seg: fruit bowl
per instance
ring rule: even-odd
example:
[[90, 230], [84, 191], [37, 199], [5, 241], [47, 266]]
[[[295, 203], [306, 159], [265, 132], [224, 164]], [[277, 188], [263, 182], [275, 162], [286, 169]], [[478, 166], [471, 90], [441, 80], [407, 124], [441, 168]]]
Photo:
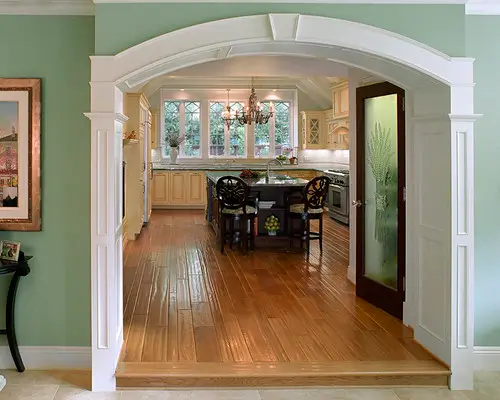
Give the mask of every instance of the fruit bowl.
[[260, 177], [260, 176], [259, 172], [246, 169], [241, 172], [239, 176], [243, 179], [255, 179]]
[[265, 220], [264, 224], [264, 228], [268, 231], [268, 235], [271, 236], [275, 236], [277, 232], [280, 228], [280, 222], [278, 217], [274, 215], [269, 215]]

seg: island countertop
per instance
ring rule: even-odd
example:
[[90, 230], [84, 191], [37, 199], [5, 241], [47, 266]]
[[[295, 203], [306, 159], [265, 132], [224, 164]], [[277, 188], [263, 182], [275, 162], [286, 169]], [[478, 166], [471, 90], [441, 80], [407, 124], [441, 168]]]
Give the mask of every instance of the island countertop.
[[[269, 178], [263, 177], [256, 179], [243, 179], [249, 187], [304, 187], [308, 182], [308, 180], [300, 178], [285, 177], [284, 175], [275, 174], [275, 176]], [[224, 176], [234, 176], [239, 177], [240, 171], [226, 171], [216, 172], [212, 171], [210, 172], [206, 172], [206, 176], [211, 182], [217, 183], [218, 179]]]

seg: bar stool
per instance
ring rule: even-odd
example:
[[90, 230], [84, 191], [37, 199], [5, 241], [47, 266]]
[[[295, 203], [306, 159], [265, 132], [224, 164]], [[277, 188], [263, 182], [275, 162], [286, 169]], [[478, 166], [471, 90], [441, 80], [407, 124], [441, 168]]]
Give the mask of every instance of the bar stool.
[[[240, 245], [243, 241], [243, 249], [246, 254], [248, 244], [248, 238], [247, 231], [248, 221], [250, 221], [250, 247], [253, 251], [255, 247], [255, 219], [258, 215], [256, 204], [250, 205], [249, 192], [249, 187], [241, 178], [233, 176], [223, 176], [217, 180], [216, 188], [219, 210], [219, 224], [220, 250], [223, 255], [226, 239], [229, 239], [229, 246], [232, 250], [232, 244], [235, 238], [239, 239]], [[238, 226], [238, 231], [234, 231], [236, 223]], [[226, 226], [229, 220], [229, 230]]]
[[[322, 176], [316, 177], [309, 181], [302, 192], [299, 196], [292, 194], [287, 198], [287, 211], [289, 246], [292, 247], [294, 238], [300, 238], [301, 249], [305, 241], [308, 256], [310, 251], [310, 240], [319, 240], [320, 251], [322, 252], [323, 226], [323, 215], [328, 193], [328, 189], [331, 181], [328, 177]], [[319, 232], [310, 232], [310, 220], [319, 220]], [[293, 231], [293, 220], [300, 220], [300, 231]]]

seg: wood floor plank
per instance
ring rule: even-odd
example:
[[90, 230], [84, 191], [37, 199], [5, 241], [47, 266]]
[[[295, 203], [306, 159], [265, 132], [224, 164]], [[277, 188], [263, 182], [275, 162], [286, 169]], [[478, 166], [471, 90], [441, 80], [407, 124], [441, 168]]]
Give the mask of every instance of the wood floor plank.
[[412, 332], [398, 320], [356, 296], [354, 286], [346, 278], [349, 255], [349, 228], [325, 217], [323, 254], [319, 252], [317, 244], [312, 244], [310, 258], [299, 252], [284, 252], [258, 249], [245, 255], [236, 247], [221, 255], [214, 233], [204, 219], [203, 211], [184, 211], [154, 211], [148, 225], [137, 239], [128, 245], [124, 255], [123, 287], [125, 347], [120, 360], [132, 362], [223, 364], [244, 363], [255, 365], [275, 365], [279, 363], [317, 362], [428, 361], [433, 357], [412, 340]]
[[180, 309], [178, 311], [178, 332], [177, 336], [179, 353], [179, 361], [196, 361], [196, 350], [194, 336], [194, 331], [192, 318], [192, 314], [190, 310]]

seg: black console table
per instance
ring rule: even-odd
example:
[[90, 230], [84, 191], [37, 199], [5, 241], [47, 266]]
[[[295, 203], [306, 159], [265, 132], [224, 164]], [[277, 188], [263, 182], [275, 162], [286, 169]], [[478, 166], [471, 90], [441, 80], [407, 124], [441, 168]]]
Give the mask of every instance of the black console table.
[[30, 270], [28, 262], [33, 256], [24, 256], [24, 253], [21, 251], [17, 262], [8, 261], [4, 260], [0, 260], [0, 275], [14, 273], [8, 291], [6, 309], [6, 329], [1, 329], [0, 334], [4, 334], [7, 335], [8, 343], [12, 357], [15, 363], [18, 372], [23, 372], [25, 369], [18, 347], [15, 331], [15, 321], [14, 317], [15, 303], [15, 299], [20, 278], [29, 274]]

